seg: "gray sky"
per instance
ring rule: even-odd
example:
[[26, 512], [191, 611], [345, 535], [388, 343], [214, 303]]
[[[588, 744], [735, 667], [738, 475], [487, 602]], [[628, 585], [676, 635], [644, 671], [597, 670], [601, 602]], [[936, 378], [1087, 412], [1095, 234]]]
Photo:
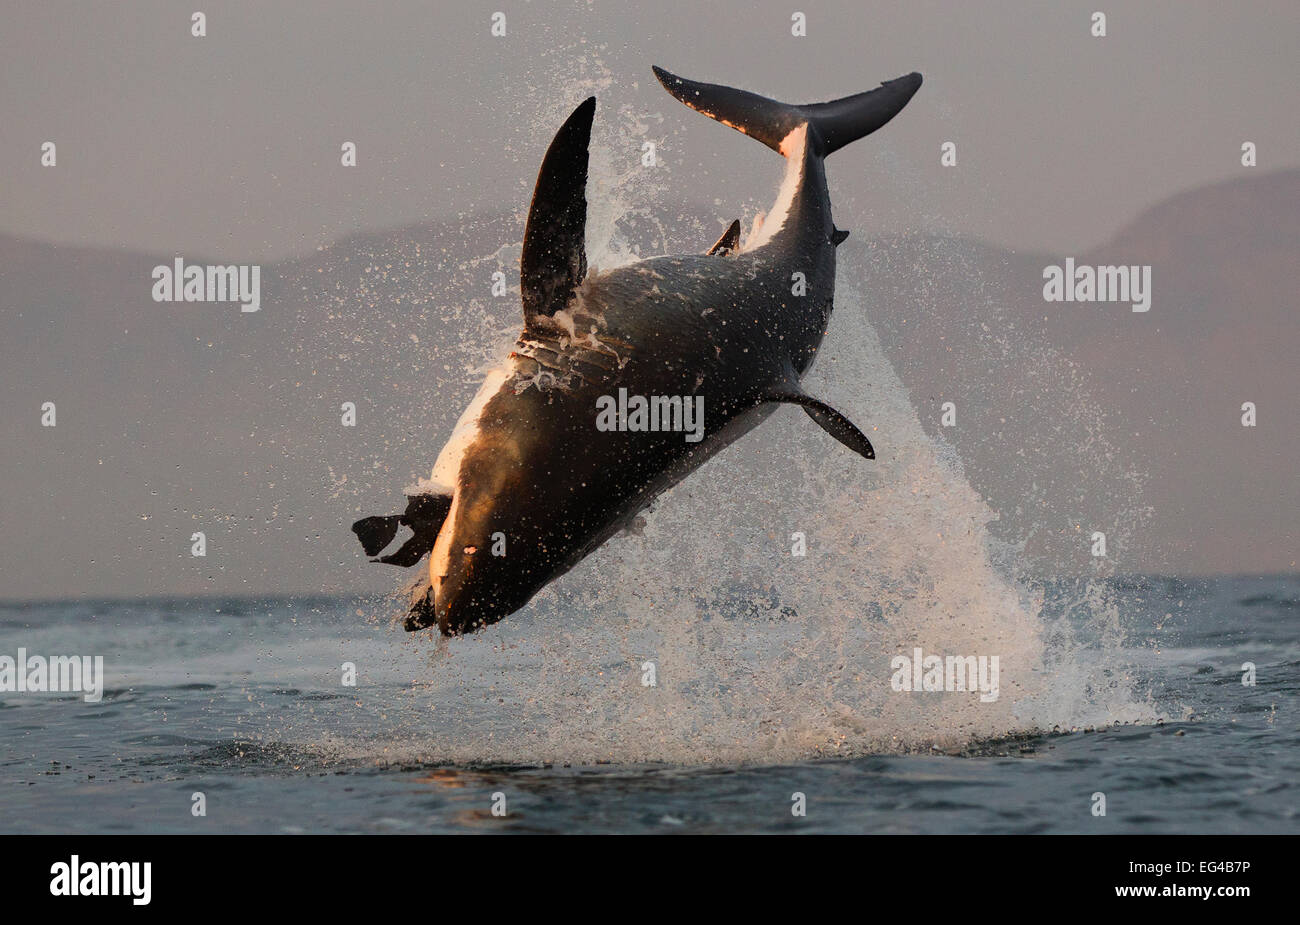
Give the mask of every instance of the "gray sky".
[[[841, 279], [864, 286], [872, 325], [925, 427], [942, 396], [961, 395], [963, 424], [954, 440], [971, 483], [997, 510], [1013, 539], [1031, 533], [1048, 559], [1072, 567], [1083, 522], [1132, 523], [1133, 543], [1116, 542], [1118, 570], [1207, 573], [1296, 569], [1295, 248], [1300, 238], [1300, 121], [1296, 117], [1300, 3], [1085, 3], [525, 3], [205, 3], [208, 37], [190, 37], [191, 5], [31, 3], [6, 13], [0, 51], [0, 431], [11, 436], [0, 462], [0, 531], [0, 597], [391, 588], [395, 575], [367, 564], [346, 527], [356, 517], [380, 512], [428, 466], [477, 385], [486, 349], [518, 331], [518, 301], [489, 298], [486, 274], [500, 262], [516, 284], [518, 244], [538, 165], [555, 128], [585, 95], [599, 96], [593, 151], [592, 224], [612, 213], [675, 252], [704, 250], [727, 222], [771, 205], [784, 165], [771, 151], [680, 106], [652, 78], [649, 65], [798, 102], [835, 99], [918, 69], [926, 84], [896, 121], [827, 161], [836, 226], [850, 230]], [[1148, 315], [1106, 305], [1043, 305], [1041, 266], [1069, 255], [1154, 267], [1155, 306]], [[266, 265], [262, 312], [151, 301], [151, 268], [164, 257]], [[1238, 411], [1246, 399], [1260, 403], [1260, 428], [1245, 432]], [[360, 426], [340, 427], [341, 400], [359, 401]], [[196, 528], [213, 542], [210, 558], [188, 555]], [[36, 409], [57, 400], [58, 428], [40, 427]], [[643, 140], [658, 144], [659, 167], [639, 167]], [[1129, 503], [1130, 468], [1148, 477], [1144, 495]], [[1106, 38], [1089, 35], [1096, 5], [1109, 14]], [[342, 141], [357, 142], [359, 167], [339, 165]], [[58, 168], [38, 165], [43, 141], [58, 144]], [[791, 37], [790, 14], [807, 13], [809, 37]], [[1240, 165], [1240, 144], [1258, 145], [1259, 167]], [[505, 11], [508, 35], [490, 36], [490, 14]], [[957, 167], [940, 166], [942, 142], [957, 144]], [[760, 428], [750, 446], [781, 437]]]
[[[766, 202], [746, 171], [726, 169], [726, 159], [771, 157], [745, 139], [724, 137], [669, 99], [650, 76], [650, 65], [799, 102], [842, 96], [915, 69], [926, 75], [922, 96], [876, 143], [856, 146], [833, 160], [830, 179], [845, 178], [836, 206], [868, 233], [922, 229], [970, 234], [1007, 247], [1069, 252], [1095, 245], [1150, 204], [1181, 190], [1240, 174], [1239, 143], [1256, 142], [1262, 169], [1300, 165], [1294, 56], [1300, 44], [1300, 5], [1293, 2], [994, 3], [732, 2], [561, 3], [205, 2], [201, 3], [11, 4], [0, 32], [1, 230], [40, 239], [180, 253], [275, 258], [311, 250], [349, 233], [465, 214], [523, 209], [539, 158], [511, 129], [511, 111], [531, 119], [549, 102], [558, 112], [588, 90], [567, 79], [582, 69], [610, 77], [600, 103], [644, 116], [683, 201]], [[343, 139], [359, 144], [359, 167], [346, 171], [337, 164]], [[59, 145], [56, 172], [38, 166], [40, 144], [50, 139]], [[208, 16], [208, 37], [191, 38], [188, 19], [194, 5]], [[1090, 36], [1090, 14], [1100, 6], [1109, 14], [1107, 38]], [[808, 37], [790, 36], [790, 15], [797, 8], [808, 14]], [[507, 15], [507, 37], [489, 36], [489, 15], [498, 8]], [[958, 145], [958, 168], [939, 167], [940, 143]], [[893, 174], [876, 189], [863, 180], [888, 164]]]

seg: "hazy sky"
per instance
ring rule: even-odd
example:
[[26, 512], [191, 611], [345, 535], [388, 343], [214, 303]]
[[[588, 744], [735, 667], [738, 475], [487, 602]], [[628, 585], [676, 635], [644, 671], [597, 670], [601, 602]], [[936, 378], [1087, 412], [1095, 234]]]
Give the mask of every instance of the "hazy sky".
[[[1300, 165], [1295, 56], [1300, 45], [1300, 3], [1284, 2], [1003, 3], [711, 2], [266, 3], [204, 1], [196, 4], [46, 2], [8, 5], [0, 35], [0, 231], [53, 240], [164, 252], [271, 259], [312, 249], [348, 233], [525, 206], [545, 138], [521, 145], [511, 119], [535, 121], [539, 106], [561, 113], [593, 88], [574, 76], [606, 77], [599, 116], [644, 122], [683, 201], [725, 204], [769, 199], [781, 168], [772, 163], [772, 187], [756, 190], [747, 170], [726, 170], [729, 159], [771, 157], [752, 142], [719, 131], [674, 103], [650, 77], [650, 65], [799, 102], [839, 97], [915, 69], [926, 77], [920, 97], [878, 138], [836, 156], [830, 166], [836, 207], [867, 233], [928, 229], [974, 235], [1006, 246], [1071, 252], [1099, 242], [1147, 206], [1177, 191], [1238, 174], [1241, 141], [1257, 143], [1261, 169]], [[358, 144], [359, 167], [339, 167], [339, 146], [346, 139]], [[207, 14], [207, 37], [190, 37], [190, 13], [196, 5]], [[1109, 14], [1106, 38], [1090, 36], [1090, 15], [1098, 7]], [[58, 144], [58, 170], [38, 166], [44, 141]], [[938, 165], [943, 141], [957, 143], [958, 167]], [[790, 36], [792, 11], [807, 13], [808, 36]], [[488, 34], [495, 9], [508, 17], [504, 39]]]
[[[1294, 284], [1300, 121], [1296, 114], [1300, 3], [822, 3], [657, 2], [631, 3], [202, 3], [208, 35], [191, 36], [192, 4], [30, 2], [7, 12], [0, 42], [0, 232], [38, 241], [0, 239], [0, 428], [12, 436], [0, 464], [0, 522], [24, 525], [0, 537], [1, 597], [391, 587], [361, 556], [346, 525], [380, 512], [428, 466], [479, 380], [488, 342], [501, 347], [518, 330], [518, 302], [488, 298], [487, 273], [500, 261], [514, 285], [522, 221], [539, 164], [556, 128], [582, 98], [597, 94], [588, 251], [597, 263], [613, 214], [685, 251], [703, 252], [727, 222], [771, 205], [784, 165], [766, 148], [679, 105], [652, 78], [650, 65], [796, 102], [833, 100], [917, 69], [926, 83], [894, 122], [826, 163], [836, 225], [853, 233], [841, 279], [870, 291], [869, 310], [923, 421], [954, 388], [968, 396], [963, 466], [1006, 513], [1055, 538], [1079, 528], [1078, 497], [1115, 523], [1135, 509], [1109, 487], [1128, 485], [1126, 456], [1153, 460], [1147, 503], [1160, 519], [1115, 567], [1212, 572], [1294, 568]], [[1155, 266], [1156, 305], [1149, 313], [1041, 303], [1041, 263], [1084, 254], [1128, 226], [1131, 240], [1092, 253]], [[246, 314], [222, 306], [160, 305], [150, 299], [153, 263], [174, 254], [191, 261], [268, 265], [264, 311]], [[1104, 465], [1072, 477], [1100, 433], [1118, 447]], [[430, 226], [314, 252], [347, 236], [426, 223]], [[1238, 410], [1247, 398], [1261, 408], [1260, 429], [1244, 435]], [[214, 544], [211, 558], [190, 556], [190, 536], [201, 524]], [[1134, 226], [1137, 214], [1185, 190], [1187, 200]], [[359, 401], [359, 428], [341, 427], [341, 401]], [[1075, 369], [1096, 379], [1100, 400], [1076, 390]], [[1257, 145], [1258, 168], [1240, 165], [1242, 141]], [[58, 428], [41, 426], [44, 402], [58, 402]], [[1097, 5], [1108, 14], [1106, 37], [1090, 35]], [[357, 143], [358, 166], [340, 165], [342, 142]], [[42, 143], [57, 144], [57, 167], [40, 166]], [[790, 35], [794, 11], [806, 13], [808, 37]], [[956, 143], [957, 166], [941, 166], [941, 145]], [[645, 141], [657, 145], [658, 166], [640, 164]], [[490, 35], [495, 10], [506, 14], [506, 36]], [[40, 241], [112, 248], [73, 253]], [[892, 236], [919, 229], [947, 235], [933, 240]]]

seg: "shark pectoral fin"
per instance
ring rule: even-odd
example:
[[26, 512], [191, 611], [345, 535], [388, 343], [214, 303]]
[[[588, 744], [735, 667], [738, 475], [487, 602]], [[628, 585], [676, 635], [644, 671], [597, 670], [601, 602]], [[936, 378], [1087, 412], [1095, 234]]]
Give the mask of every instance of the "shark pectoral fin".
[[875, 460], [874, 449], [868, 438], [851, 422], [837, 411], [822, 402], [810, 399], [811, 403], [803, 406], [806, 413], [824, 430], [849, 449], [869, 460]]
[[730, 225], [714, 245], [705, 254], [709, 256], [726, 256], [735, 250], [739, 242], [741, 226], [738, 218]]
[[802, 392], [781, 391], [770, 393], [765, 399], [769, 401], [797, 404], [824, 430], [849, 449], [869, 460], [875, 460], [874, 449], [866, 436], [851, 422], [843, 415], [828, 405]]
[[586, 274], [585, 233], [587, 205], [585, 197], [589, 162], [588, 148], [595, 107], [595, 97], [590, 97], [576, 108], [557, 133], [546, 153], [538, 177], [526, 226], [521, 255], [521, 291], [525, 322], [539, 315], [550, 316], [563, 309]]
[[414, 632], [433, 625], [437, 623], [433, 589], [430, 585], [414, 601], [404, 621], [404, 629], [409, 632]]
[[[390, 564], [405, 568], [413, 566], [426, 554], [432, 549], [433, 544], [426, 542], [427, 538], [415, 534], [394, 553], [372, 560], [379, 563]], [[436, 543], [436, 533], [433, 539]]]
[[450, 507], [451, 495], [423, 495], [410, 496], [406, 513], [399, 515], [368, 517], [355, 523], [352, 528], [360, 540], [367, 555], [375, 556], [392, 542], [400, 526], [409, 526], [414, 534], [392, 554], [371, 560], [401, 567], [411, 567], [432, 550]]
[[401, 515], [373, 516], [359, 520], [353, 524], [351, 528], [361, 542], [366, 556], [375, 556], [392, 542], [400, 526]]

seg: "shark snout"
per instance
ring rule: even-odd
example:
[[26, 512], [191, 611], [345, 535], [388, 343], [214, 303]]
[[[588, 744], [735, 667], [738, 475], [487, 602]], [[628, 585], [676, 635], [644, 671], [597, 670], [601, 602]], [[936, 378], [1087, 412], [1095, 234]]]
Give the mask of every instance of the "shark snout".
[[526, 601], [527, 596], [514, 593], [513, 584], [499, 566], [495, 568], [488, 548], [469, 543], [461, 548], [458, 566], [431, 587], [434, 616], [440, 632], [448, 636], [469, 633], [499, 621], [512, 613]]
[[462, 528], [456, 531], [449, 523], [439, 537], [430, 560], [430, 580], [426, 596], [412, 608], [404, 624], [409, 632], [436, 625], [441, 633], [448, 636], [469, 633], [503, 619], [526, 602], [529, 596], [527, 590], [518, 588], [518, 576], [505, 567], [502, 544], [483, 531]]
[[509, 616], [510, 609], [499, 605], [491, 596], [472, 592], [448, 593], [436, 594], [435, 608], [439, 631], [446, 636], [467, 634]]

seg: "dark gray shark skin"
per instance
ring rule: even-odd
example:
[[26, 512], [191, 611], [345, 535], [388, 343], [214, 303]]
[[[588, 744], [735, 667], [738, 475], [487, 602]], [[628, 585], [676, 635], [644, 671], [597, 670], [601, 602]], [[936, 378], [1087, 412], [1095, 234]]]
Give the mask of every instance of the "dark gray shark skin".
[[[906, 105], [921, 84], [920, 74], [907, 75], [866, 93], [828, 103], [794, 107], [736, 89], [687, 81], [655, 68], [660, 83], [680, 101], [757, 139], [787, 157], [787, 175], [773, 213], [742, 247], [736, 222], [706, 254], [658, 257], [589, 275], [585, 255], [587, 149], [596, 100], [586, 99], [560, 129], [542, 162], [520, 261], [525, 327], [503, 367], [492, 373], [439, 458], [431, 480], [411, 495], [406, 514], [362, 519], [353, 526], [368, 555], [376, 555], [407, 525], [413, 534], [396, 552], [379, 560], [408, 567], [430, 553], [429, 582], [405, 620], [408, 631], [434, 625], [445, 635], [466, 633], [503, 619], [631, 522], [653, 499], [759, 423], [781, 403], [796, 403], [842, 444], [871, 460], [875, 451], [861, 431], [836, 411], [802, 392], [798, 381], [814, 361], [832, 310], [836, 247], [846, 235], [833, 224], [823, 159], [840, 147], [881, 127]], [[597, 429], [598, 399], [624, 389], [632, 396], [704, 396], [704, 438], [691, 443], [680, 430], [634, 431]]]

